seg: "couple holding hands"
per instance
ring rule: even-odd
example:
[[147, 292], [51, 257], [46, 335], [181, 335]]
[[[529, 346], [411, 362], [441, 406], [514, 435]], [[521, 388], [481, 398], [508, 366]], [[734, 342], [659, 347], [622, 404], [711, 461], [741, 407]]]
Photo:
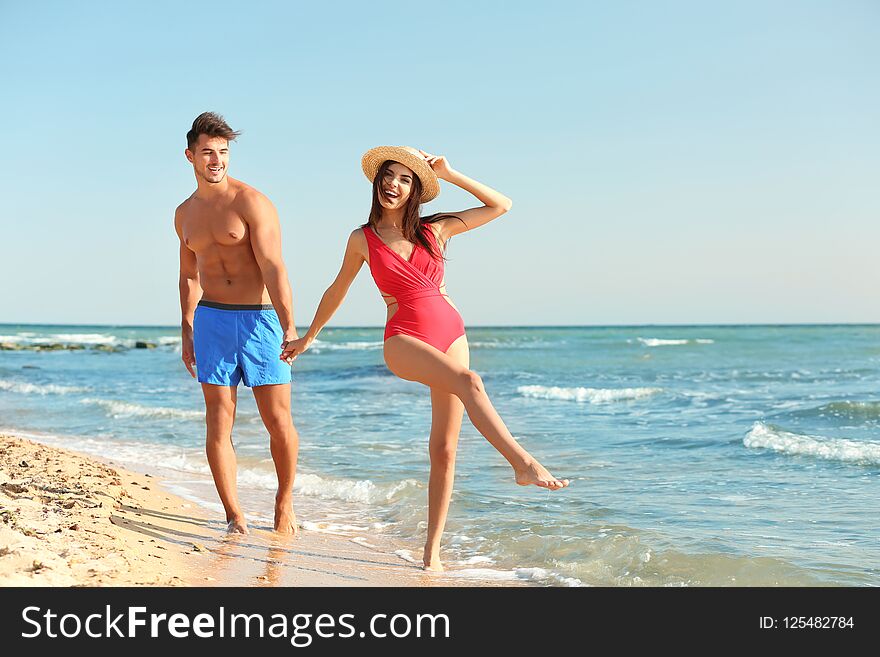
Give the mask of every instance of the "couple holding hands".
[[[294, 535], [297, 530], [292, 498], [299, 439], [290, 412], [290, 363], [307, 350], [341, 304], [356, 275], [366, 263], [387, 306], [383, 359], [391, 372], [402, 379], [420, 382], [430, 389], [432, 409], [428, 519], [424, 564], [427, 570], [441, 570], [440, 545], [453, 485], [456, 451], [463, 413], [512, 466], [516, 483], [557, 490], [570, 482], [555, 477], [515, 440], [493, 406], [478, 375], [469, 368], [468, 342], [461, 316], [445, 292], [444, 251], [449, 238], [488, 223], [511, 209], [511, 199], [453, 169], [445, 158], [407, 147], [376, 147], [364, 154], [361, 165], [373, 188], [368, 221], [350, 233], [340, 271], [324, 293], [308, 331], [300, 338], [294, 324], [291, 290], [281, 252], [280, 225], [275, 207], [261, 192], [228, 176], [229, 142], [238, 136], [220, 115], [208, 112], [197, 117], [187, 135], [186, 157], [193, 166], [198, 189], [175, 210], [175, 228], [180, 241], [180, 294], [182, 317], [182, 358], [187, 369], [202, 385], [206, 406], [206, 452], [213, 478], [226, 513], [229, 531], [247, 533], [247, 524], [236, 493], [236, 459], [231, 439], [239, 381], [252, 389], [261, 418], [270, 436], [270, 449], [278, 478], [274, 531]], [[441, 179], [474, 195], [482, 206], [456, 212], [420, 217], [420, 206], [439, 195]]]

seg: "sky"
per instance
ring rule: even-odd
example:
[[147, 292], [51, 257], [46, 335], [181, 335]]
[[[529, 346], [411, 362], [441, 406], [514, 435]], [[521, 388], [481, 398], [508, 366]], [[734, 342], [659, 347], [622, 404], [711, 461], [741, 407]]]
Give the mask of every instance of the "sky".
[[[447, 288], [468, 325], [567, 325], [878, 322], [880, 123], [880, 3], [875, 1], [581, 2], [306, 3], [302, 2], [0, 2], [0, 125], [4, 126], [0, 164], [0, 323], [179, 324], [177, 241], [172, 224], [174, 208], [196, 188], [192, 168], [184, 158], [185, 133], [201, 111], [219, 111], [242, 135], [232, 148], [229, 173], [267, 194], [279, 210], [298, 326], [308, 325], [323, 292], [337, 274], [348, 234], [369, 214], [370, 188], [360, 169], [360, 156], [374, 145], [407, 144], [447, 156], [452, 166], [513, 198], [513, 210], [494, 222], [450, 241]], [[380, 326], [384, 321], [384, 306], [365, 266], [330, 325]], [[456, 211], [476, 204], [466, 193], [443, 182], [442, 194], [423, 211]]]

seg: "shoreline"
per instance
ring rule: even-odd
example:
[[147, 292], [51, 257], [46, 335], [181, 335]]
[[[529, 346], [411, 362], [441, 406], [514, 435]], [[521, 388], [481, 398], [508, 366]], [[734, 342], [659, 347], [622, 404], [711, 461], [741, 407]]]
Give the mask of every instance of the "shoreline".
[[300, 528], [297, 538], [276, 536], [269, 525], [254, 521], [249, 535], [227, 535], [223, 520], [200, 505], [170, 491], [177, 486], [161, 476], [120, 467], [118, 463], [51, 446], [13, 432], [0, 433], [0, 586], [457, 586], [528, 586], [526, 582], [431, 573], [400, 555], [388, 540], [355, 541], [343, 536]]

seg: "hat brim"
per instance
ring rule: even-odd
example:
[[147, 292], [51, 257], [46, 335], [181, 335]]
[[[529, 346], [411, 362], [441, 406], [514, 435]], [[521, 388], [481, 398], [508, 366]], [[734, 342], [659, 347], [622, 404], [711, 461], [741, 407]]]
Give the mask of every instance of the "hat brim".
[[393, 146], [381, 146], [368, 150], [362, 158], [362, 168], [367, 178], [372, 182], [375, 178], [381, 165], [386, 161], [391, 160], [397, 162], [411, 169], [421, 182], [422, 188], [420, 203], [426, 203], [437, 197], [440, 192], [439, 178], [424, 158], [416, 152], [412, 152], [405, 147]]

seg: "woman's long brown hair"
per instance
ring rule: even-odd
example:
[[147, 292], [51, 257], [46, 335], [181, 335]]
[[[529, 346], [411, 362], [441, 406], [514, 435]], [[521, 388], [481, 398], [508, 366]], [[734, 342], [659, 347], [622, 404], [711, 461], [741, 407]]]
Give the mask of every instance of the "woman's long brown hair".
[[[445, 259], [435, 239], [428, 239], [420, 228], [422, 224], [433, 223], [443, 218], [458, 216], [447, 213], [438, 213], [422, 218], [420, 214], [420, 200], [422, 192], [422, 185], [418, 176], [414, 174], [411, 187], [411, 192], [406, 204], [402, 228], [403, 236], [411, 243], [420, 245], [427, 250], [430, 255], [436, 259]], [[381, 185], [388, 167], [396, 161], [386, 160], [379, 168], [373, 182], [372, 206], [368, 220], [364, 227], [376, 228], [381, 217], [383, 209], [378, 198], [381, 193]]]

